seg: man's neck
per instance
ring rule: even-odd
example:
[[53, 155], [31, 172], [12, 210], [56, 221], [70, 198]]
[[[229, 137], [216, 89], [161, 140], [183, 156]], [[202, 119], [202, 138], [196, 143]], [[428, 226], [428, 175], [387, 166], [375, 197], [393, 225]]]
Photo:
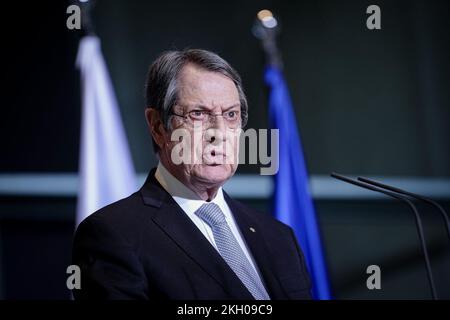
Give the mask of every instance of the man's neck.
[[174, 174], [160, 161], [158, 164], [157, 170], [155, 174], [155, 177], [162, 186], [173, 196], [189, 199], [196, 200], [210, 201], [214, 199], [217, 195], [221, 188], [221, 186], [204, 186], [200, 184], [196, 187], [195, 187], [187, 181], [183, 181], [182, 178], [178, 177]]

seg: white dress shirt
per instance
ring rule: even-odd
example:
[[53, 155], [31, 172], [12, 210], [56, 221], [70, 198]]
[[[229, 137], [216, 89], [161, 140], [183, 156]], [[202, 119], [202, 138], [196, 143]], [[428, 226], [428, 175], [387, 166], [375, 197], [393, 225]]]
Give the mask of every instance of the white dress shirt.
[[[199, 198], [197, 194], [187, 187], [177, 179], [159, 162], [154, 176], [161, 185], [173, 198], [181, 208], [212, 245], [218, 250], [214, 240], [212, 229], [210, 227], [206, 222], [195, 214], [195, 211], [207, 202]], [[248, 260], [259, 276], [261, 276], [252, 256], [248, 249], [244, 240], [238, 228], [232, 213], [224, 198], [222, 188], [220, 186], [215, 198], [210, 201], [218, 205], [224, 214], [227, 222], [233, 234]]]

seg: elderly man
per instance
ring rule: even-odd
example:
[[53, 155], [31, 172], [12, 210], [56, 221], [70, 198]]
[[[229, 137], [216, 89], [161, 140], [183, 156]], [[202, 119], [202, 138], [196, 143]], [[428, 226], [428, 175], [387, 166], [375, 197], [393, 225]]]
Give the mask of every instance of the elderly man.
[[[248, 106], [239, 75], [227, 62], [211, 51], [191, 50], [165, 52], [151, 65], [146, 84], [147, 105], [145, 115], [159, 161], [157, 168], [152, 170], [142, 188], [131, 196], [103, 208], [86, 219], [78, 227], [74, 241], [73, 262], [81, 268], [81, 289], [74, 289], [75, 299], [310, 299], [310, 282], [302, 252], [291, 229], [268, 215], [257, 212], [232, 199], [222, 190], [222, 186], [237, 170], [237, 131], [246, 124]], [[173, 138], [176, 131], [184, 133]]]

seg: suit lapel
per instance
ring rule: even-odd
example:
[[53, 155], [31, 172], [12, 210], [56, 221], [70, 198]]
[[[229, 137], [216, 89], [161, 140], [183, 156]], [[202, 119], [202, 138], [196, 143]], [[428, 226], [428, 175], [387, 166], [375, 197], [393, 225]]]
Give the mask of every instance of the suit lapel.
[[263, 230], [256, 219], [248, 214], [239, 204], [234, 201], [224, 192], [225, 199], [231, 210], [242, 234], [259, 269], [267, 290], [271, 299], [287, 299], [288, 297], [282, 288], [274, 272], [275, 271], [270, 261], [267, 245], [263, 236]]
[[141, 189], [141, 194], [145, 204], [154, 207], [158, 209], [157, 213], [152, 216], [152, 220], [193, 260], [223, 288], [233, 299], [254, 299], [249, 292], [216, 250], [209, 242], [195, 225], [166, 191], [162, 188], [154, 177], [154, 170], [152, 170], [149, 175], [144, 185]]

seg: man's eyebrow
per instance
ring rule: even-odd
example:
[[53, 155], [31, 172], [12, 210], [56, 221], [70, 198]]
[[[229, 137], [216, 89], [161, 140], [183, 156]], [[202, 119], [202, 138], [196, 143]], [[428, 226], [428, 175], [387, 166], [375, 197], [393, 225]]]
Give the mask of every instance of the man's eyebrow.
[[239, 104], [241, 103], [236, 103], [238, 104], [235, 104], [225, 109], [224, 111], [227, 111], [234, 108], [239, 107], [239, 109], [241, 105]]
[[191, 108], [194, 110], [199, 110], [197, 109], [204, 110], [210, 110], [210, 108], [204, 105], [195, 105]]
[[[212, 109], [207, 106], [203, 105], [198, 104], [200, 105], [194, 105], [192, 108], [192, 109], [188, 107], [189, 109], [194, 110], [210, 110]], [[230, 106], [223, 110], [226, 111], [227, 111], [233, 108], [240, 107], [240, 103], [237, 103]]]

